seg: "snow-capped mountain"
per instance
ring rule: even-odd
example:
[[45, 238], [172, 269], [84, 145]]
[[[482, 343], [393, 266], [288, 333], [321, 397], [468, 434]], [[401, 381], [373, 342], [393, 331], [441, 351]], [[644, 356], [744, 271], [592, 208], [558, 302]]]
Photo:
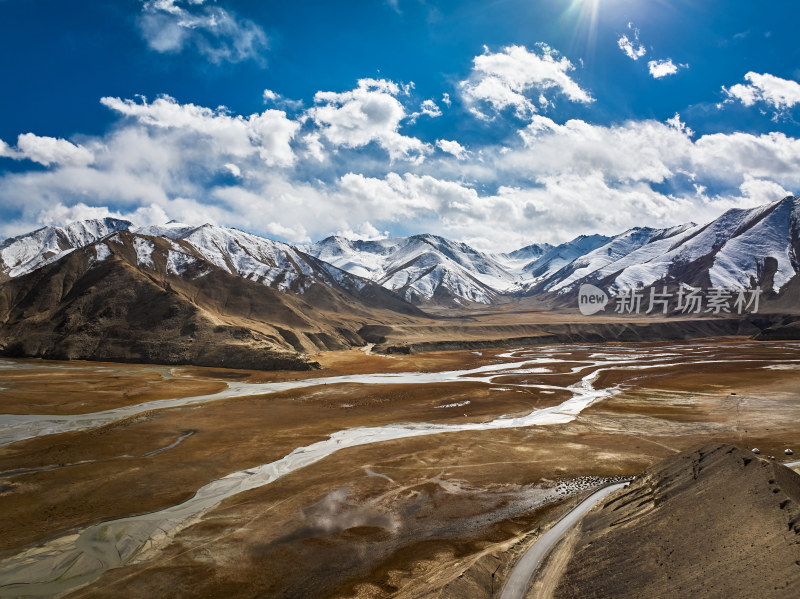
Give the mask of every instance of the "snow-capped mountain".
[[532, 244], [508, 253], [491, 254], [491, 256], [507, 270], [514, 273], [521, 273], [525, 266], [539, 259], [554, 248], [551, 244], [546, 243], [542, 244]]
[[493, 302], [500, 294], [512, 291], [519, 287], [518, 277], [505, 265], [492, 256], [478, 251], [465, 244], [428, 234], [399, 238], [392, 238], [376, 241], [353, 241], [338, 237], [329, 237], [315, 244], [301, 247], [304, 251], [349, 272], [368, 278], [396, 292], [412, 303], [424, 303], [431, 300], [459, 302], [465, 301], [488, 304]]
[[[340, 284], [328, 269], [345, 282], [358, 279], [327, 264], [317, 271], [312, 256], [304, 266], [294, 263], [275, 278], [266, 262], [304, 258], [293, 250], [276, 246], [276, 255], [267, 255], [264, 247], [241, 248], [249, 239], [221, 231], [202, 231], [206, 254], [217, 250], [221, 266], [204, 257], [187, 239], [199, 240], [192, 227], [179, 239], [120, 231], [67, 253], [59, 260], [0, 284], [0, 355], [208, 365], [266, 369], [284, 368], [305, 369], [314, 365], [295, 354], [362, 346], [366, 341], [358, 334], [365, 326], [428, 317], [390, 291], [368, 281], [358, 280], [358, 287]], [[233, 263], [242, 271], [252, 258], [253, 279], [240, 275]]]
[[146, 227], [136, 230], [137, 234], [168, 239], [172, 241], [173, 249], [170, 254], [175, 270], [179, 273], [186, 258], [180, 256], [198, 255], [227, 272], [284, 291], [304, 292], [311, 283], [319, 282], [332, 286], [341, 286], [349, 290], [361, 290], [367, 282], [356, 275], [351, 274], [296, 249], [288, 244], [253, 235], [239, 230], [207, 224], [195, 228], [175, 221], [164, 225]]
[[50, 226], [7, 240], [0, 245], [0, 276], [6, 279], [21, 276], [57, 260], [79, 248], [94, 244], [98, 260], [112, 255], [105, 241], [120, 243], [117, 233], [124, 231], [135, 234], [132, 242], [136, 252], [138, 264], [143, 267], [153, 267], [154, 241], [147, 238], [161, 238], [168, 242], [169, 249], [166, 254], [166, 269], [171, 274], [180, 275], [197, 264], [200, 258], [230, 273], [284, 291], [303, 293], [314, 283], [322, 283], [332, 287], [341, 287], [349, 291], [360, 291], [369, 282], [308, 255], [287, 244], [228, 228], [211, 225], [193, 226], [173, 221], [164, 225], [137, 228], [130, 221], [107, 218], [72, 222], [62, 227]]
[[772, 286], [776, 292], [800, 271], [798, 262], [800, 247], [800, 197], [789, 197], [779, 202], [751, 210], [731, 211], [725, 215], [730, 222], [730, 228], [736, 227], [734, 234], [726, 236], [725, 231], [714, 228], [699, 231], [696, 237], [687, 242], [685, 252], [677, 256], [678, 261], [687, 260], [689, 253], [699, 254], [698, 247], [704, 244], [703, 236], [714, 235], [713, 243], [715, 248], [714, 262], [709, 271], [711, 285], [728, 286], [748, 286], [753, 279], [758, 279], [770, 269], [769, 259], [775, 260]]
[[639, 228], [629, 230], [579, 258], [557, 272], [553, 273], [537, 286], [537, 291], [564, 293], [574, 290], [582, 283], [600, 284], [614, 291], [636, 287], [647, 287], [659, 283], [685, 284], [702, 287], [749, 288], [756, 284], [777, 292], [799, 273], [798, 258], [800, 230], [800, 197], [791, 197], [751, 209], [732, 209], [710, 223], [702, 225], [692, 223], [662, 230]]
[[425, 235], [376, 241], [353, 241], [333, 236], [306, 248], [308, 252], [351, 272], [364, 276], [400, 293], [411, 302], [418, 303], [447, 299], [490, 304], [510, 295], [564, 294], [574, 291], [583, 283], [601, 284], [612, 291], [658, 284], [685, 284], [702, 287], [719, 286], [741, 288], [757, 284], [777, 292], [800, 272], [798, 262], [800, 219], [800, 197], [789, 197], [752, 209], [732, 209], [707, 225], [689, 223], [665, 229], [637, 227], [615, 236], [583, 235], [558, 246], [532, 245], [507, 254], [488, 254], [435, 236]]
[[529, 286], [539, 281], [547, 281], [562, 269], [581, 257], [603, 245], [611, 239], [601, 235], [581, 235], [570, 241], [551, 248], [538, 258], [523, 266], [522, 270], [523, 276]]
[[295, 246], [300, 250], [319, 259], [353, 274], [374, 280], [379, 277], [375, 275], [382, 272], [382, 264], [397, 248], [404, 238], [392, 238], [375, 241], [352, 240], [339, 236], [330, 236], [315, 244]]
[[[416, 313], [416, 309], [388, 290], [372, 282], [348, 273], [299, 251], [284, 243], [263, 238], [237, 230], [210, 225], [194, 227], [172, 222], [162, 226], [142, 228], [135, 231], [118, 231], [83, 248], [93, 253], [92, 260], [97, 263], [122, 256], [143, 272], [160, 277], [178, 277], [189, 280], [198, 280], [217, 271], [285, 293], [298, 296], [318, 305], [326, 296], [334, 307], [343, 299], [348, 302], [353, 299], [376, 308], [386, 308], [406, 313]], [[307, 296], [314, 288], [313, 299]]]
[[118, 230], [127, 230], [133, 226], [129, 221], [111, 218], [106, 218], [72, 222], [64, 226], [47, 226], [26, 234], [3, 241], [0, 245], [0, 280], [24, 275], [60, 258], [77, 248], [85, 246]]
[[[669, 229], [656, 229], [638, 226], [612, 238], [606, 238], [604, 243], [566, 263], [557, 270], [551, 270], [542, 277], [542, 283], [538, 286], [538, 290], [560, 292], [572, 290], [577, 282], [591, 278], [596, 281], [608, 274], [618, 271], [621, 266], [638, 264], [665, 251], [674, 244], [674, 238], [695, 225], [691, 224]], [[583, 245], [584, 249], [601, 242], [603, 238], [597, 236]]]
[[424, 305], [494, 304], [515, 296], [562, 295], [574, 292], [582, 283], [593, 283], [614, 291], [632, 287], [683, 283], [694, 286], [761, 287], [778, 292], [800, 273], [800, 197], [790, 197], [755, 208], [731, 210], [704, 226], [691, 223], [666, 229], [636, 227], [615, 236], [583, 235], [559, 246], [533, 244], [506, 254], [480, 252], [467, 245], [429, 234], [369, 241], [354, 240], [333, 236], [311, 245], [293, 246], [233, 229], [211, 225], [193, 226], [175, 222], [138, 229], [125, 220], [109, 219], [75, 222], [62, 227], [50, 226], [0, 243], [0, 277], [5, 280], [27, 274], [57, 260], [80, 247], [93, 244], [98, 261], [112, 254], [107, 243], [122, 231], [130, 232], [138, 266], [155, 268], [154, 244], [161, 239], [164, 272], [178, 277], [190, 272], [195, 276], [210, 264], [230, 274], [285, 292], [304, 294], [317, 283], [358, 295], [367, 286], [391, 291], [413, 304]]

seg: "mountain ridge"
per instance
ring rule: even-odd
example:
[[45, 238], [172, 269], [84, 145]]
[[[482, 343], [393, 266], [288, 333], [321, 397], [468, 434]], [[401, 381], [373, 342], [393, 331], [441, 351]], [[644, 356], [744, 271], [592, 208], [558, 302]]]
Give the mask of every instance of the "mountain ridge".
[[26, 274], [62, 257], [75, 249], [89, 244], [118, 230], [126, 230], [134, 225], [129, 221], [108, 217], [101, 219], [90, 219], [71, 222], [62, 226], [49, 225], [21, 235], [3, 240], [0, 244], [0, 281]]
[[[0, 352], [7, 355], [219, 364], [272, 368], [279, 364], [309, 365], [297, 355], [377, 343], [379, 349], [398, 352], [487, 347], [513, 339], [535, 341], [680, 339], [708, 335], [742, 334], [763, 339], [793, 339], [800, 333], [796, 320], [800, 290], [800, 197], [792, 196], [754, 208], [730, 210], [709, 223], [663, 228], [636, 227], [615, 236], [583, 235], [557, 246], [531, 244], [508, 254], [484, 252], [430, 233], [363, 242], [334, 236], [306, 246], [295, 246], [212, 224], [195, 226], [174, 222], [141, 228], [119, 219], [103, 219], [42, 228], [0, 243]], [[635, 316], [610, 309], [588, 321], [578, 315], [577, 293], [584, 283], [601, 287], [611, 296], [628, 288], [675, 291], [680, 287], [762, 289], [761, 312], [738, 320], [734, 310], [662, 314], [673, 322], [634, 323]], [[155, 307], [149, 316], [140, 308], [149, 304]]]
[[732, 209], [706, 224], [688, 223], [667, 228], [635, 227], [614, 236], [582, 235], [559, 245], [531, 244], [509, 253], [481, 252], [464, 243], [427, 233], [376, 240], [354, 240], [332, 235], [313, 244], [293, 245], [234, 229], [208, 224], [195, 226], [174, 222], [137, 228], [128, 221], [111, 218], [73, 222], [63, 226], [46, 227], [0, 242], [0, 281], [29, 273], [79, 248], [121, 230], [168, 239], [231, 273], [286, 291], [302, 293], [310, 278], [329, 285], [362, 288], [368, 281], [394, 292], [409, 303], [423, 307], [433, 305], [462, 306], [502, 303], [517, 296], [572, 294], [581, 283], [603, 284], [613, 292], [626, 288], [664, 284], [700, 286], [752, 287], [764, 281], [776, 293], [800, 272], [800, 198], [792, 196], [750, 209]]
[[282, 368], [301, 369], [312, 368], [314, 363], [300, 356], [324, 350], [344, 349], [365, 343], [358, 333], [364, 324], [424, 317], [423, 313], [377, 285], [367, 282], [358, 290], [314, 281], [303, 281], [304, 294], [289, 293], [234, 274], [168, 239], [118, 230], [28, 274], [11, 279], [0, 286], [0, 350], [4, 355], [67, 359], [95, 359], [268, 369]]

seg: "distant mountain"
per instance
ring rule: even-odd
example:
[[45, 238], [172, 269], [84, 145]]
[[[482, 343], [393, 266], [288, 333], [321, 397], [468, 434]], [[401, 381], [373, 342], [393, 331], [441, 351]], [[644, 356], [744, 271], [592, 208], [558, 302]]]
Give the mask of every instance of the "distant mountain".
[[601, 235], [581, 235], [570, 241], [551, 248], [545, 252], [538, 258], [528, 263], [522, 268], [522, 272], [529, 288], [537, 282], [547, 282], [552, 277], [581, 257], [601, 246], [608, 242], [611, 238]]
[[370, 282], [300, 251], [290, 245], [233, 229], [207, 224], [197, 227], [192, 227], [179, 223], [173, 222], [160, 226], [154, 226], [138, 229], [136, 233], [173, 240], [175, 248], [199, 256], [230, 274], [242, 277], [282, 291], [289, 291], [302, 294], [315, 282], [357, 293], [361, 291]]
[[368, 278], [397, 293], [414, 304], [471, 302], [487, 304], [493, 303], [501, 294], [518, 288], [518, 278], [506, 267], [490, 255], [478, 251], [463, 243], [455, 242], [433, 235], [416, 235], [406, 238], [393, 238], [376, 241], [352, 241], [339, 237], [329, 237], [315, 244], [301, 247], [304, 251], [349, 272]]
[[[48, 226], [0, 243], [0, 282], [29, 273], [120, 230], [167, 241], [172, 248], [168, 268], [178, 276], [188, 257], [200, 258], [228, 273], [288, 293], [304, 294], [315, 283], [357, 294], [372, 282], [371, 294], [380, 286], [390, 292], [381, 299], [390, 303], [404, 300], [418, 306], [488, 304], [507, 301], [516, 296], [571, 295], [582, 283], [592, 283], [614, 291], [657, 284], [741, 287], [759, 286], [768, 291], [780, 292], [799, 273], [798, 254], [800, 247], [800, 197], [791, 197], [750, 209], [732, 209], [708, 224], [690, 223], [666, 229], [636, 227], [615, 236], [583, 235], [561, 245], [532, 244], [509, 253], [483, 253], [467, 245], [430, 234], [366, 241], [333, 236], [306, 246], [293, 246], [236, 230], [207, 224], [197, 227], [175, 222], [137, 229], [130, 222], [111, 218], [74, 222], [64, 226]], [[397, 304], [401, 312], [410, 306]]]
[[[309, 365], [295, 354], [345, 348], [366, 343], [357, 333], [364, 326], [425, 316], [388, 290], [316, 262], [275, 241], [260, 245], [244, 234], [201, 228], [176, 239], [119, 231], [64, 255], [60, 260], [0, 284], [0, 350], [4, 355], [208, 365], [244, 368], [303, 368]], [[268, 262], [292, 263], [277, 277]], [[205, 257], [189, 240], [206, 242], [201, 250], [213, 256], [221, 265]]]
[[692, 223], [668, 229], [635, 228], [611, 239], [604, 244], [576, 259], [558, 271], [545, 277], [532, 289], [536, 292], [569, 293], [583, 283], [592, 283], [614, 291], [636, 287], [647, 287], [658, 284], [685, 284], [697, 287], [718, 286], [736, 288], [749, 288], [759, 284], [764, 290], [778, 292], [800, 273], [798, 254], [800, 244], [800, 197], [790, 197], [752, 209], [732, 209], [708, 224], [698, 225]]
[[26, 234], [3, 241], [0, 245], [0, 281], [26, 274], [60, 258], [77, 248], [87, 245], [118, 230], [127, 230], [133, 226], [129, 221], [111, 218], [78, 221], [62, 226], [47, 226]]
[[756, 208], [730, 210], [710, 223], [699, 225], [691, 223], [664, 229], [637, 227], [615, 236], [583, 235], [557, 246], [533, 244], [506, 254], [482, 253], [466, 245], [430, 235], [422, 235], [373, 241], [353, 241], [338, 237], [331, 237], [301, 249], [346, 271], [367, 278], [399, 293], [410, 302], [420, 305], [440, 304], [497, 303], [516, 296], [570, 296], [584, 283], [593, 283], [614, 292], [628, 288], [683, 284], [706, 288], [713, 286], [748, 288], [758, 285], [766, 291], [778, 292], [800, 273], [798, 262], [800, 219], [800, 198], [791, 196]]
[[[164, 225], [137, 228], [129, 221], [111, 218], [76, 221], [64, 226], [50, 226], [4, 241], [0, 246], [0, 280], [22, 276], [60, 259], [73, 251], [101, 240], [117, 232], [126, 231], [135, 234], [133, 246], [137, 253], [137, 264], [147, 266], [153, 261], [150, 257], [152, 243], [145, 238], [151, 237], [166, 240], [168, 246], [166, 268], [171, 275], [182, 275], [185, 270], [201, 259], [229, 273], [281, 291], [303, 294], [313, 285], [319, 283], [351, 293], [357, 294], [369, 287], [368, 293], [380, 295], [379, 303], [393, 303], [402, 311], [414, 310], [391, 293], [385, 292], [381, 287], [302, 252], [287, 244], [250, 234], [234, 229], [209, 225], [193, 226], [173, 221]], [[104, 245], [100, 244], [97, 249], [102, 255]]]
[[392, 238], [375, 241], [353, 241], [340, 237], [329, 237], [315, 244], [300, 247], [305, 251], [344, 270], [372, 280], [399, 293], [407, 300], [418, 305], [443, 304], [492, 304], [509, 295], [532, 289], [537, 282], [545, 281], [550, 276], [583, 255], [606, 243], [610, 238], [598, 235], [579, 237], [572, 241], [555, 247], [549, 244], [532, 244], [509, 253], [483, 253], [463, 243], [458, 243], [433, 235], [416, 235], [404, 238]]
[[492, 254], [492, 256], [497, 262], [501, 264], [510, 272], [521, 272], [525, 266], [538, 259], [555, 247], [545, 242], [544, 244], [532, 244], [508, 253]]

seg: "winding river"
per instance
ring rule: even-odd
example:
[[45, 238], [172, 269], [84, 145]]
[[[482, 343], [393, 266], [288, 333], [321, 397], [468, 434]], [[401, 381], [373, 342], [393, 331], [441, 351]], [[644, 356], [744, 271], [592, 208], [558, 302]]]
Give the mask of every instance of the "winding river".
[[145, 559], [165, 544], [179, 531], [195, 522], [207, 511], [231, 496], [269, 484], [290, 473], [315, 463], [339, 450], [385, 441], [428, 435], [569, 423], [590, 405], [617, 392], [617, 388], [597, 389], [592, 385], [601, 372], [610, 368], [639, 368], [675, 364], [685, 355], [668, 347], [651, 349], [644, 354], [621, 348], [591, 355], [588, 359], [577, 360], [563, 355], [581, 348], [553, 346], [532, 351], [513, 350], [498, 357], [519, 360], [459, 371], [353, 375], [263, 384], [233, 383], [219, 393], [194, 397], [154, 401], [90, 414], [58, 416], [0, 415], [0, 443], [8, 443], [36, 436], [94, 428], [142, 412], [209, 402], [227, 398], [269, 394], [292, 389], [330, 384], [423, 384], [469, 380], [494, 385], [493, 380], [502, 376], [540, 372], [550, 364], [567, 361], [579, 364], [569, 369], [576, 374], [589, 370], [581, 379], [569, 386], [502, 384], [506, 386], [539, 388], [544, 390], [565, 389], [571, 392], [571, 397], [558, 405], [533, 411], [523, 416], [501, 416], [489, 421], [452, 424], [404, 423], [346, 429], [334, 432], [327, 439], [295, 449], [281, 459], [255, 467], [230, 473], [201, 487], [191, 499], [163, 510], [109, 521], [88, 527], [77, 533], [60, 537], [0, 562], [0, 597], [49, 596], [59, 594], [97, 579], [106, 570]]

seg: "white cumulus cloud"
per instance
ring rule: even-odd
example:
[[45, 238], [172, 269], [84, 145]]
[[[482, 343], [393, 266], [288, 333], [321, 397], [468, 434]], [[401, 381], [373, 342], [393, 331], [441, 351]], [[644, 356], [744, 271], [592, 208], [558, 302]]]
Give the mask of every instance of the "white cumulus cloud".
[[647, 50], [639, 41], [639, 31], [632, 22], [628, 22], [627, 28], [631, 33], [633, 39], [629, 38], [627, 34], [621, 35], [617, 42], [619, 48], [631, 59], [635, 61], [642, 57], [646, 54]]
[[414, 123], [421, 116], [427, 116], [431, 118], [437, 118], [442, 116], [441, 108], [432, 100], [428, 99], [421, 103], [418, 111], [414, 112], [408, 116], [408, 123]]
[[788, 80], [766, 73], [762, 74], [749, 71], [745, 76], [746, 84], [736, 84], [728, 88], [722, 88], [731, 101], [738, 100], [744, 105], [749, 107], [758, 102], [763, 102], [778, 110], [784, 110], [792, 107], [800, 102], [800, 85], [796, 81]]
[[500, 161], [504, 169], [537, 177], [551, 177], [566, 173], [578, 175], [582, 172], [601, 171], [610, 180], [629, 182], [634, 181], [661, 183], [674, 174], [675, 169], [684, 165], [691, 141], [686, 132], [678, 130], [669, 124], [656, 121], [629, 121], [618, 125], [606, 126], [595, 125], [582, 120], [574, 119], [561, 124], [541, 115], [536, 115], [528, 127], [520, 131], [525, 147], [503, 154]]
[[652, 60], [648, 62], [648, 68], [651, 76], [656, 79], [660, 79], [664, 77], [676, 74], [680, 68], [688, 68], [688, 65], [684, 64], [674, 64], [671, 58], [660, 60]]
[[4, 157], [13, 158], [14, 156], [14, 152], [10, 147], [4, 140], [0, 139], [0, 157]]
[[459, 160], [463, 160], [467, 157], [468, 153], [465, 147], [461, 145], [458, 141], [440, 139], [436, 141], [436, 146], [444, 152], [448, 153], [454, 156]]
[[224, 108], [212, 109], [192, 104], [181, 104], [169, 96], [162, 96], [149, 104], [144, 98], [139, 102], [127, 99], [108, 97], [100, 99], [104, 105], [121, 114], [158, 129], [167, 130], [173, 135], [186, 137], [192, 135], [201, 137], [213, 146], [219, 155], [246, 156], [256, 153], [269, 166], [289, 166], [296, 160], [291, 143], [301, 125], [296, 121], [288, 118], [284, 111], [270, 109], [246, 117], [229, 115]]
[[424, 114], [432, 118], [434, 118], [442, 116], [442, 112], [439, 106], [432, 100], [429, 99], [422, 102], [420, 106], [420, 111]]
[[739, 186], [742, 196], [751, 200], [750, 204], [753, 206], [761, 205], [793, 194], [781, 185], [773, 181], [766, 179], [756, 179], [749, 174], [745, 174], [743, 183]]
[[387, 151], [392, 159], [407, 159], [420, 161], [431, 148], [417, 138], [402, 135], [399, 131], [402, 121], [408, 117], [405, 107], [397, 98], [398, 94], [407, 92], [396, 83], [387, 80], [361, 79], [355, 89], [344, 92], [316, 92], [315, 97], [315, 106], [309, 109], [307, 114], [319, 128], [322, 136], [333, 145], [349, 148], [359, 148], [375, 142]]
[[116, 218], [130, 221], [138, 226], [142, 226], [166, 223], [170, 219], [162, 208], [153, 204], [139, 207], [133, 211], [125, 212], [111, 210], [106, 206], [90, 206], [82, 202], [72, 205], [66, 205], [60, 202], [50, 208], [40, 211], [36, 218], [37, 224], [42, 225], [62, 225], [77, 221], [91, 219]]
[[495, 112], [511, 107], [519, 118], [525, 118], [536, 112], [536, 107], [527, 95], [535, 91], [537, 97], [543, 91], [558, 91], [572, 101], [586, 103], [594, 101], [591, 95], [577, 84], [568, 74], [574, 67], [572, 63], [544, 44], [539, 44], [537, 50], [531, 51], [524, 47], [515, 45], [506, 47], [500, 52], [494, 53], [485, 48], [485, 53], [474, 58], [472, 71], [468, 79], [459, 83], [465, 101], [472, 106], [473, 113], [482, 118], [489, 118], [475, 104], [488, 104]]
[[18, 135], [16, 148], [12, 148], [0, 140], [0, 155], [18, 160], [30, 160], [46, 166], [56, 165], [63, 166], [85, 166], [93, 163], [95, 159], [94, 154], [88, 149], [81, 145], [77, 145], [67, 140], [44, 136], [39, 136], [32, 133]]
[[635, 61], [642, 57], [646, 54], [646, 48], [642, 45], [638, 43], [638, 33], [632, 42], [627, 35], [622, 35], [618, 40], [618, 45], [623, 52], [630, 58]]
[[360, 224], [355, 230], [351, 229], [337, 231], [333, 234], [337, 236], [353, 240], [361, 240], [370, 241], [384, 239], [388, 236], [388, 231], [380, 231], [368, 221]]

